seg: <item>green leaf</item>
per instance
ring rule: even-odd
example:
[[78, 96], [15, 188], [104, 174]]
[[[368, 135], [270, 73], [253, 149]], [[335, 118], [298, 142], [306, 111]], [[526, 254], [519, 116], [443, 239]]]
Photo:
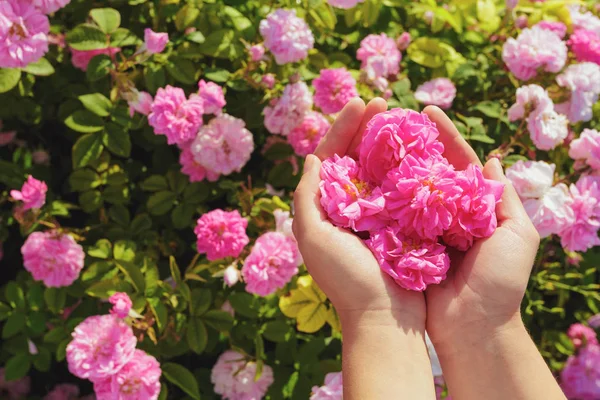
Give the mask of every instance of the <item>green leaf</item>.
[[0, 303], [0, 321], [2, 321], [6, 319], [11, 314], [12, 310], [9, 306], [1, 302]]
[[44, 292], [44, 299], [49, 309], [55, 313], [61, 312], [65, 305], [66, 301], [67, 294], [65, 288], [46, 288]]
[[246, 40], [251, 40], [255, 36], [256, 32], [253, 25], [251, 21], [238, 10], [234, 8], [229, 6], [224, 6], [223, 11], [224, 15], [229, 18], [236, 31], [242, 34]]
[[90, 24], [80, 24], [66, 34], [66, 40], [70, 47], [76, 50], [85, 51], [91, 50], [104, 49], [108, 47], [107, 35], [101, 30]]
[[147, 203], [148, 211], [153, 215], [163, 215], [167, 213], [173, 207], [174, 203], [177, 198], [176, 194], [170, 191], [160, 191], [155, 193], [148, 199]]
[[140, 214], [135, 217], [131, 223], [130, 230], [133, 235], [138, 235], [148, 230], [152, 227], [152, 221], [147, 214]]
[[187, 369], [179, 364], [171, 363], [164, 363], [161, 367], [163, 374], [167, 380], [184, 391], [187, 394], [195, 400], [200, 400], [200, 395], [197, 381], [192, 373]]
[[154, 297], [146, 299], [150, 308], [156, 319], [156, 322], [160, 332], [162, 332], [166, 328], [168, 321], [168, 312], [165, 305], [161, 301], [159, 298]]
[[5, 293], [6, 299], [13, 308], [20, 309], [25, 309], [25, 299], [24, 292], [18, 284], [13, 281], [9, 281], [5, 288]]
[[121, 18], [120, 14], [117, 10], [110, 8], [100, 8], [98, 9], [92, 9], [90, 12], [90, 16], [103, 32], [108, 34], [114, 32], [119, 26], [121, 22]]
[[156, 92], [160, 88], [165, 86], [166, 82], [166, 76], [164, 67], [162, 65], [150, 63], [144, 69], [144, 80], [147, 87], [150, 92]]
[[[133, 285], [136, 291], [144, 293], [145, 288], [145, 280], [143, 275], [139, 267], [134, 264], [130, 262], [124, 261], [120, 261], [116, 264], [122, 272], [126, 275], [128, 279]], [[116, 249], [116, 243], [115, 245], [115, 251]]]
[[21, 70], [17, 69], [8, 69], [2, 68], [0, 71], [0, 93], [4, 93], [11, 90], [18, 84], [21, 77]]
[[113, 64], [112, 60], [109, 56], [105, 54], [100, 54], [102, 55], [97, 55], [92, 58], [88, 65], [86, 72], [87, 79], [92, 82], [94, 82], [108, 75]]
[[128, 130], [125, 129], [114, 123], [110, 122], [106, 125], [104, 130], [103, 143], [109, 151], [116, 155], [123, 157], [130, 157], [131, 147], [132, 146], [130, 136]]
[[482, 142], [482, 143], [493, 144], [495, 143], [495, 140], [492, 138], [488, 136], [479, 134], [473, 134], [468, 137], [468, 140]]
[[281, 342], [285, 341], [288, 334], [292, 332], [292, 328], [284, 320], [278, 320], [274, 321], [267, 322], [264, 326], [263, 332], [263, 336], [269, 340], [275, 342]]
[[184, 202], [190, 204], [195, 205], [199, 204], [203, 202], [207, 199], [210, 194], [210, 187], [204, 182], [193, 182], [186, 186], [183, 194], [183, 198]]
[[2, 332], [2, 338], [6, 339], [11, 337], [22, 331], [26, 324], [26, 315], [22, 312], [15, 312], [10, 315], [6, 320], [3, 327]]
[[43, 333], [46, 329], [46, 324], [47, 320], [45, 314], [40, 311], [36, 311], [28, 314], [26, 324], [30, 331], [34, 335], [39, 335]]
[[225, 81], [226, 83], [229, 78], [231, 74], [228, 70], [221, 68], [212, 68], [204, 70], [203, 75], [206, 78], [215, 82], [224, 83]]
[[179, 229], [183, 229], [189, 226], [193, 220], [193, 216], [196, 210], [194, 206], [189, 204], [178, 204], [173, 210], [171, 214], [171, 219], [173, 223], [174, 228]]
[[187, 28], [193, 25], [196, 20], [200, 15], [200, 10], [195, 6], [191, 4], [187, 4], [180, 8], [175, 17], [175, 26], [178, 31], [183, 31]]
[[201, 44], [205, 42], [205, 36], [199, 31], [194, 31], [185, 36], [186, 39], [194, 43]]
[[189, 182], [189, 180], [187, 176], [178, 171], [170, 170], [167, 174], [167, 180], [172, 191], [176, 192], [178, 194], [182, 193]]
[[83, 103], [84, 107], [93, 113], [101, 117], [105, 117], [109, 115], [113, 105], [110, 100], [100, 93], [94, 93], [78, 96], [79, 100]]
[[182, 83], [191, 85], [196, 84], [196, 67], [194, 63], [190, 60], [184, 58], [178, 57], [172, 57], [166, 67], [167, 72], [176, 80]]
[[168, 190], [169, 186], [167, 181], [165, 177], [160, 175], [152, 175], [143, 181], [140, 186], [143, 190], [150, 191], [161, 191]]
[[87, 253], [91, 256], [97, 258], [103, 259], [107, 259], [111, 257], [112, 253], [112, 247], [111, 242], [107, 239], [99, 239], [94, 246], [89, 246]]
[[68, 334], [64, 328], [60, 326], [57, 326], [48, 332], [44, 335], [43, 340], [46, 343], [58, 343], [64, 339], [68, 337]]
[[438, 68], [443, 66], [445, 58], [447, 55], [447, 51], [444, 47], [440, 46], [440, 42], [439, 39], [424, 37], [420, 37], [411, 43], [407, 50], [408, 56], [411, 61], [429, 68]]
[[500, 118], [503, 109], [499, 102], [487, 101], [483, 101], [477, 104], [470, 109], [478, 111], [489, 117], [494, 118]]
[[65, 119], [65, 124], [71, 129], [78, 132], [85, 133], [92, 133], [100, 131], [104, 128], [104, 121], [98, 116], [87, 110], [77, 110], [72, 114]]
[[208, 336], [205, 325], [201, 319], [197, 318], [191, 318], [188, 324], [186, 335], [187, 342], [189, 346], [195, 353], [200, 354], [206, 349], [207, 344]]
[[218, 58], [225, 58], [233, 60], [244, 52], [244, 48], [239, 41], [234, 30], [226, 29], [222, 29], [211, 32], [206, 38], [205, 42], [200, 47], [200, 52], [203, 54]]
[[99, 190], [92, 190], [81, 193], [79, 197], [79, 202], [82, 208], [85, 212], [89, 213], [100, 208], [103, 204], [103, 200], [102, 195]]
[[82, 136], [81, 136], [73, 146], [72, 151], [72, 156], [73, 168], [83, 167], [98, 159], [102, 153], [103, 147], [101, 140], [101, 135], [93, 134], [87, 134]]
[[129, 29], [119, 27], [116, 31], [111, 34], [111, 38], [110, 47], [121, 47], [138, 45], [143, 42], [133, 33]]
[[16, 380], [22, 378], [26, 376], [31, 366], [31, 360], [29, 354], [17, 354], [11, 358], [6, 362], [5, 369], [5, 381], [11, 381]]
[[368, 27], [376, 23], [379, 16], [381, 10], [381, 6], [378, 0], [366, 0], [362, 7], [362, 22], [365, 27]]
[[55, 70], [51, 63], [45, 58], [40, 58], [39, 60], [33, 63], [28, 64], [23, 70], [28, 73], [38, 76], [48, 76], [54, 74]]
[[110, 279], [104, 280], [94, 284], [87, 288], [86, 292], [89, 296], [101, 298], [107, 298], [115, 292], [126, 292], [128, 293], [132, 291], [132, 288], [130, 284], [119, 277], [115, 277]]
[[43, 347], [38, 347], [38, 354], [33, 356], [33, 362], [34, 366], [38, 371], [45, 372], [49, 371], [51, 365], [52, 357], [50, 351]]
[[199, 316], [205, 313], [210, 307], [212, 300], [212, 295], [210, 290], [206, 289], [195, 288], [191, 292], [191, 296], [192, 300], [190, 303], [190, 311], [191, 315], [195, 316]]
[[69, 177], [69, 184], [72, 190], [77, 191], [84, 191], [88, 190], [93, 189], [101, 185], [100, 176], [94, 171], [90, 169], [85, 168], [73, 171]]
[[206, 324], [219, 331], [228, 331], [232, 329], [234, 322], [234, 318], [227, 312], [219, 310], [211, 310], [202, 315], [202, 318]]
[[176, 285], [180, 284], [182, 280], [181, 273], [174, 256], [170, 256], [169, 259], [169, 264], [171, 275]]
[[233, 308], [234, 308], [235, 312], [243, 316], [254, 319], [258, 317], [258, 310], [259, 306], [257, 300], [251, 295], [247, 293], [232, 293], [228, 299]]
[[36, 311], [42, 309], [44, 305], [43, 290], [42, 286], [36, 285], [29, 287], [27, 294], [27, 301], [29, 305], [29, 308]]
[[133, 261], [135, 257], [135, 252], [137, 248], [136, 243], [132, 241], [124, 240], [120, 240], [114, 243], [114, 257], [116, 260], [127, 261]]

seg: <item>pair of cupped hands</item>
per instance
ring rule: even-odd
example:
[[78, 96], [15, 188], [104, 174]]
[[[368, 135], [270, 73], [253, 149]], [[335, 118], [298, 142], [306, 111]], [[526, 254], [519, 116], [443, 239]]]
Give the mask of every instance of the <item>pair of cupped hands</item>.
[[[520, 307], [539, 243], [539, 236], [529, 219], [516, 192], [504, 175], [500, 162], [496, 159], [489, 160], [483, 168], [484, 177], [504, 183], [505, 187], [501, 202], [497, 206], [498, 228], [490, 238], [478, 240], [467, 252], [450, 252], [451, 266], [446, 280], [440, 284], [429, 286], [425, 292], [408, 291], [396, 285], [391, 277], [381, 271], [375, 257], [358, 236], [329, 222], [320, 204], [319, 186], [321, 161], [335, 154], [357, 158], [356, 150], [367, 123], [374, 115], [387, 110], [387, 102], [379, 97], [365, 105], [361, 99], [354, 99], [346, 105], [314, 153], [306, 158], [303, 175], [294, 195], [295, 213], [293, 229], [309, 273], [332, 302], [339, 314], [342, 324], [360, 324], [363, 319], [370, 323], [409, 325], [427, 331], [436, 347], [452, 346], [452, 342], [478, 332], [484, 341], [486, 335], [514, 320], [520, 321]], [[440, 133], [439, 139], [445, 146], [444, 155], [457, 170], [463, 170], [471, 163], [481, 165], [476, 153], [462, 137], [452, 122], [440, 108], [429, 106], [424, 111], [437, 126]]]

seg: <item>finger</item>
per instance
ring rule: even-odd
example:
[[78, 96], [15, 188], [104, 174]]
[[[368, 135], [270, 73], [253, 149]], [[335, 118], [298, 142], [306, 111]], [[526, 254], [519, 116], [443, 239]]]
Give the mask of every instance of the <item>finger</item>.
[[515, 189], [510, 181], [505, 176], [499, 160], [495, 158], [491, 158], [486, 164], [483, 170], [484, 177], [500, 182], [504, 184], [504, 189], [501, 202], [497, 204], [496, 211], [497, 217], [500, 224], [504, 221], [508, 220], [525, 221], [529, 221], [529, 218]]
[[365, 109], [365, 105], [363, 100], [359, 98], [354, 98], [348, 102], [342, 110], [325, 136], [318, 145], [314, 153], [319, 159], [323, 160], [336, 154], [341, 156], [345, 155], [350, 144], [361, 122]]
[[309, 227], [316, 221], [321, 221], [323, 218], [323, 211], [319, 201], [319, 188], [321, 161], [315, 155], [307, 155], [304, 165], [304, 172], [294, 194], [294, 206], [295, 212], [293, 224], [294, 233], [297, 239], [300, 240], [299, 236]]
[[444, 155], [453, 166], [458, 170], [464, 170], [470, 164], [482, 165], [475, 152], [458, 131], [454, 124], [440, 108], [433, 106], [428, 106], [423, 110], [436, 125], [440, 133], [438, 140], [442, 142], [445, 148]]
[[357, 158], [357, 154], [356, 150], [362, 139], [363, 134], [366, 128], [368, 122], [376, 115], [387, 110], [387, 102], [383, 98], [377, 97], [369, 102], [366, 107], [360, 126], [353, 139], [350, 145], [348, 150], [348, 154], [352, 157], [356, 159]]

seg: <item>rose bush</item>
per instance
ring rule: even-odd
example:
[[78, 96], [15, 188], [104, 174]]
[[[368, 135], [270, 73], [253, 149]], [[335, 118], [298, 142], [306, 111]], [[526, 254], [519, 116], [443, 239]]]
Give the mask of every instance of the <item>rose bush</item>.
[[[0, 398], [195, 399], [339, 399], [341, 395], [341, 329], [335, 309], [307, 273], [291, 230], [293, 191], [299, 180], [304, 156], [313, 151], [343, 106], [354, 97], [384, 97], [390, 106], [416, 110], [431, 104], [443, 107], [482, 160], [496, 156], [503, 164], [543, 240], [521, 309], [528, 329], [570, 399], [600, 399], [599, 295], [600, 161], [600, 10], [593, 0], [449, 0], [321, 0], [264, 2], [257, 0], [114, 0], [97, 3], [79, 0], [0, 0]], [[329, 175], [341, 181], [322, 188], [325, 207], [335, 207], [337, 223], [360, 230], [377, 229], [372, 248], [391, 246], [397, 229], [376, 226], [385, 193], [366, 187], [352, 159], [345, 157], [327, 165]], [[407, 122], [379, 116], [355, 156], [371, 179], [382, 179], [394, 163], [411, 151], [440, 152], [436, 144], [398, 137], [384, 127]], [[446, 226], [445, 241], [468, 242], [458, 231]], [[430, 264], [437, 265], [443, 254], [432, 242]], [[468, 182], [462, 190], [477, 190], [475, 171]], [[427, 122], [414, 119], [410, 129], [425, 130]], [[442, 377], [437, 378], [438, 396], [447, 396]], [[407, 248], [401, 266], [415, 258]], [[359, 203], [346, 186], [363, 197]]]

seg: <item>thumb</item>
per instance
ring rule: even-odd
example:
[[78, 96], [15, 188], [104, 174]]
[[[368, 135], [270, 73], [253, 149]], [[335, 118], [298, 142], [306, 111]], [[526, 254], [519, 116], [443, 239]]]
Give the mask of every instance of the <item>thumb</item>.
[[294, 193], [294, 203], [295, 211], [293, 228], [296, 239], [306, 229], [317, 222], [321, 221], [322, 217], [322, 209], [319, 200], [319, 188], [321, 161], [314, 155], [311, 154], [306, 157], [304, 165], [304, 173]]
[[518, 195], [511, 182], [505, 176], [500, 161], [495, 158], [491, 158], [485, 165], [483, 169], [483, 174], [485, 178], [491, 179], [500, 182], [504, 184], [504, 191], [502, 195], [501, 202], [497, 204], [496, 210], [499, 223], [506, 220], [513, 220], [519, 222], [529, 222], [529, 218]]

